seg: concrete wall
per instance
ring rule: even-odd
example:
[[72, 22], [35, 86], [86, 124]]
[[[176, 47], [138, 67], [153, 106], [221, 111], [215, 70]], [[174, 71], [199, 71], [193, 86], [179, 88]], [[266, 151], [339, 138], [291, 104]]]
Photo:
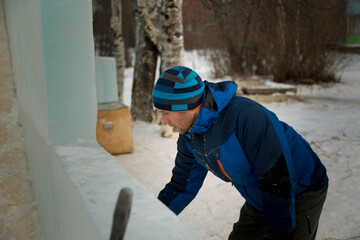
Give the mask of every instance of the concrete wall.
[[16, 83], [17, 97], [21, 121], [23, 125], [26, 154], [31, 175], [34, 195], [38, 208], [40, 225], [44, 239], [58, 240], [71, 239], [108, 239], [110, 234], [113, 212], [118, 193], [122, 187], [130, 187], [134, 193], [133, 206], [125, 239], [195, 239], [185, 226], [145, 188], [135, 179], [110, 155], [97, 144], [95, 134], [97, 108], [94, 51], [92, 31], [92, 19], [91, 0], [4, 0], [4, 5], [14, 78]]

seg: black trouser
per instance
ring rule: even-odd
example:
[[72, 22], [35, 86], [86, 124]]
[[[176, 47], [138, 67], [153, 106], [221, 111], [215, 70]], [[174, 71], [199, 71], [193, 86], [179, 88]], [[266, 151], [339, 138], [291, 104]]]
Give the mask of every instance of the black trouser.
[[[314, 240], [317, 232], [318, 224], [322, 209], [326, 198], [327, 190], [327, 185], [324, 189], [314, 192], [305, 192], [295, 197], [296, 226], [293, 230], [293, 235], [291, 240]], [[234, 224], [233, 229], [229, 237], [229, 240], [262, 240], [267, 230], [265, 223], [264, 214], [260, 211], [251, 206], [247, 201], [240, 210], [240, 217], [238, 222]]]

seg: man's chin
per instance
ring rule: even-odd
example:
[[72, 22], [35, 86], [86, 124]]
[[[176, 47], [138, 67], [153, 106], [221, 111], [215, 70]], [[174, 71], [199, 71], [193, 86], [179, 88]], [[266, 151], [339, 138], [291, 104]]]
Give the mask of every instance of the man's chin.
[[176, 128], [173, 127], [174, 132], [176, 132], [180, 134], [183, 134], [187, 132], [180, 129]]

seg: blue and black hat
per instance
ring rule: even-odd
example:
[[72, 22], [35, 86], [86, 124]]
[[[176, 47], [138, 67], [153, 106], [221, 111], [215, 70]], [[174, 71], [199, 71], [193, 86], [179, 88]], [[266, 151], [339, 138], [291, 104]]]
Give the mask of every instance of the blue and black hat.
[[162, 110], [173, 111], [185, 111], [192, 110], [198, 107], [201, 103], [205, 85], [200, 76], [196, 72], [189, 68], [181, 66], [177, 66], [164, 71], [157, 81], [153, 90], [152, 95], [153, 102], [155, 107]]

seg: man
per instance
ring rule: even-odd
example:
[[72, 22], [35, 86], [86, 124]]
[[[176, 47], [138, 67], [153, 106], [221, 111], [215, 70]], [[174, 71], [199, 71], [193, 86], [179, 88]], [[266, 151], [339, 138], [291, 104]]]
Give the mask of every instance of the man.
[[224, 82], [216, 83], [204, 82], [196, 72], [186, 67], [178, 66], [167, 70], [162, 74], [155, 85], [152, 95], [155, 108], [161, 113], [163, 124], [168, 124], [180, 133], [177, 144], [178, 150], [171, 180], [159, 194], [158, 198], [176, 214], [180, 213], [193, 199], [201, 187], [207, 172], [210, 171], [224, 181], [231, 182], [246, 200], [240, 212], [240, 217], [229, 237], [230, 240], [294, 239], [305, 240], [315, 239], [318, 223], [327, 192], [328, 180], [325, 168], [310, 146], [293, 128], [277, 119], [276, 115], [259, 104], [247, 98], [235, 96], [237, 85], [232, 82]]

